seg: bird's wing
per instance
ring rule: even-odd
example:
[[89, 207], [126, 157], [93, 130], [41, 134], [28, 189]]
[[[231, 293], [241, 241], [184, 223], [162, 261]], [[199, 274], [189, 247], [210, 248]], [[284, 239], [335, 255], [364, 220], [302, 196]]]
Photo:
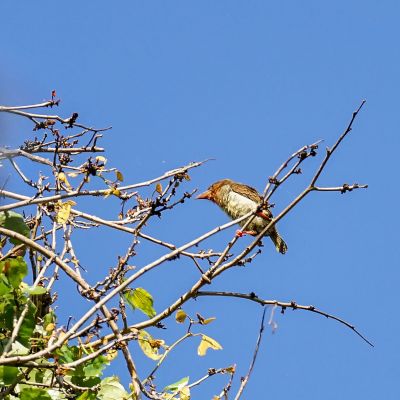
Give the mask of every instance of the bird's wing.
[[[248, 185], [235, 183], [234, 182], [231, 184], [232, 190], [241, 195], [246, 197], [255, 202], [259, 204], [263, 201], [263, 197], [259, 194], [257, 190], [249, 186]], [[260, 217], [261, 216], [268, 219], [272, 218], [272, 214], [268, 207], [268, 205], [263, 205], [261, 213]]]
[[262, 198], [257, 191], [257, 190], [249, 186], [244, 184], [233, 183], [231, 184], [232, 190], [241, 195], [246, 197], [255, 202], [258, 204], [262, 202]]

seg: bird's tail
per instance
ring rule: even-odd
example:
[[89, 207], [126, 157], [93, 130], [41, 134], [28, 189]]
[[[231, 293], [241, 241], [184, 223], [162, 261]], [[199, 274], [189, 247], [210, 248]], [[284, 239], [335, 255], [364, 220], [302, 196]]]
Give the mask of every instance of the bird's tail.
[[278, 230], [274, 230], [270, 235], [270, 237], [274, 244], [277, 251], [282, 254], [285, 254], [288, 248], [285, 242], [281, 237], [277, 231]]

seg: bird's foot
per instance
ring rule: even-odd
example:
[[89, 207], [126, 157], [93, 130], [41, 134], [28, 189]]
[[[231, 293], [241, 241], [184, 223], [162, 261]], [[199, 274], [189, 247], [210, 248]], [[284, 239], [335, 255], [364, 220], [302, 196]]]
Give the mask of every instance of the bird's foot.
[[250, 235], [255, 236], [257, 233], [254, 231], [249, 231], [237, 230], [236, 233], [236, 237], [242, 237], [246, 235]]

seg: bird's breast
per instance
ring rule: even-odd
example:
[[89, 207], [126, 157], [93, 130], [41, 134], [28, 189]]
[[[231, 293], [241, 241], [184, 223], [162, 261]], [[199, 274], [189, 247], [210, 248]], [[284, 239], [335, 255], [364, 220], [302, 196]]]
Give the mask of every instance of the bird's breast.
[[231, 218], [235, 219], [240, 217], [248, 213], [256, 210], [257, 206], [255, 202], [248, 198], [238, 193], [232, 191], [227, 194], [227, 198], [225, 204], [225, 211]]
[[[254, 212], [257, 208], [258, 204], [247, 197], [233, 191], [226, 194], [223, 203], [221, 207], [232, 219], [236, 219], [241, 217], [250, 212]], [[269, 218], [265, 219], [257, 216], [253, 218], [251, 223], [247, 226], [246, 230], [258, 232], [261, 232], [264, 227], [269, 224]], [[248, 220], [246, 220], [239, 222], [240, 227], [245, 225]]]

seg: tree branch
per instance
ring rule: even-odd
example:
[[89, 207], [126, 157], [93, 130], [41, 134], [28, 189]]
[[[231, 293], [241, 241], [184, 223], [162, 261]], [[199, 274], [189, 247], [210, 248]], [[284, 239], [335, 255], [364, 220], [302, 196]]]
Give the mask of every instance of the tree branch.
[[239, 400], [242, 394], [244, 389], [248, 382], [250, 378], [250, 376], [253, 370], [258, 353], [263, 334], [264, 330], [264, 323], [266, 308], [264, 308], [262, 315], [262, 316], [258, 337], [256, 343], [255, 349], [253, 355], [252, 361], [251, 361], [249, 369], [246, 375], [246, 376], [241, 379], [241, 384], [238, 391], [236, 397], [235, 395], [235, 400]]
[[375, 346], [364, 336], [355, 328], [355, 326], [344, 320], [332, 314], [323, 311], [316, 308], [312, 305], [301, 305], [296, 303], [295, 301], [285, 302], [274, 300], [265, 300], [259, 297], [254, 293], [246, 294], [242, 293], [230, 292], [198, 291], [195, 297], [204, 296], [212, 296], [233, 297], [245, 299], [251, 301], [258, 303], [262, 305], [267, 305], [280, 307], [283, 314], [286, 309], [301, 310], [308, 311], [325, 317], [336, 321], [344, 325], [350, 329], [368, 344], [373, 347]]

